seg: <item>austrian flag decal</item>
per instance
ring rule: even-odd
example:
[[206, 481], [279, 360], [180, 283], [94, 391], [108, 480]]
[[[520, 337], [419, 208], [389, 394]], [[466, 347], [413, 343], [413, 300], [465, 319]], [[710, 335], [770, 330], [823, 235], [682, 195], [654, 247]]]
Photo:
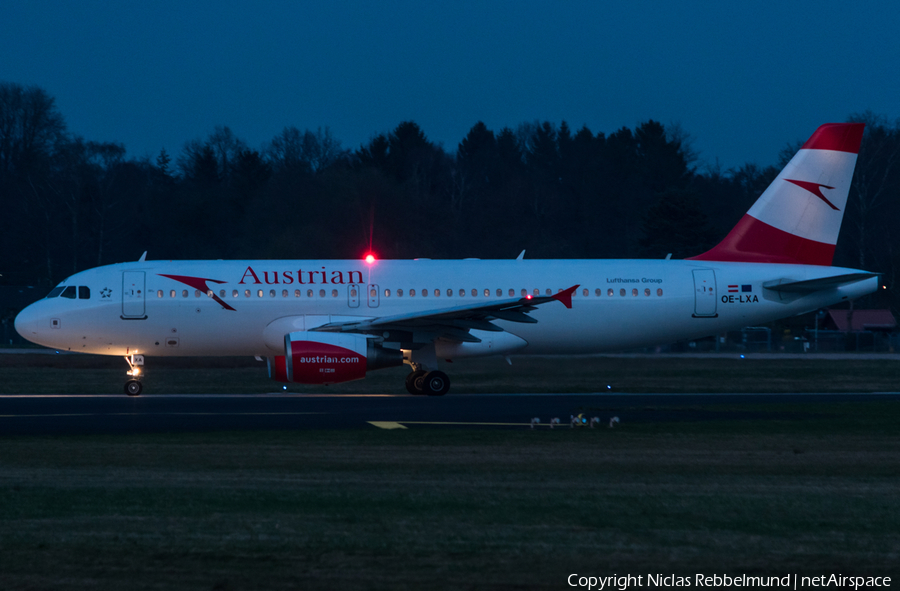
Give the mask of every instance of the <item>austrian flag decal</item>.
[[738, 303], [745, 304], [759, 303], [758, 296], [752, 293], [753, 289], [752, 284], [727, 284], [727, 291], [729, 295], [721, 295], [721, 302], [724, 304], [733, 304]]

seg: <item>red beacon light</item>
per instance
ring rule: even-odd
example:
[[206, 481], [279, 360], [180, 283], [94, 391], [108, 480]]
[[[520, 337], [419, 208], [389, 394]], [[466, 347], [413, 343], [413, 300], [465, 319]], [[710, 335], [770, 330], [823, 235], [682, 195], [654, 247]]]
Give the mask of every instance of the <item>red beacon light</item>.
[[366, 255], [364, 260], [370, 265], [374, 263], [376, 259], [374, 255], [370, 253]]

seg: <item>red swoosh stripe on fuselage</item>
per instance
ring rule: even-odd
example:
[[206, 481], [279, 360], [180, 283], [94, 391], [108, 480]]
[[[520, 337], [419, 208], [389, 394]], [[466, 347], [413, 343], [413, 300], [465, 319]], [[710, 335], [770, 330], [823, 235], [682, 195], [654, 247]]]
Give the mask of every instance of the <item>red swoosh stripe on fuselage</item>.
[[237, 311], [216, 295], [208, 286], [206, 282], [208, 281], [219, 284], [227, 283], [224, 281], [187, 276], [163, 274], [158, 275], [166, 277], [185, 284], [204, 293], [211, 294], [212, 299], [218, 303], [224, 308], [231, 311]]

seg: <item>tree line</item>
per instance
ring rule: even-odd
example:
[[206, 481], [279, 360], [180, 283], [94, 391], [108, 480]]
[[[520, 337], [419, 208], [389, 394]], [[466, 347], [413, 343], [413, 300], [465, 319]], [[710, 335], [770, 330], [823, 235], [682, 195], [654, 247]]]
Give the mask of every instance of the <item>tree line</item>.
[[[750, 162], [736, 169], [700, 168], [685, 131], [651, 120], [607, 134], [539, 120], [496, 131], [477, 121], [453, 152], [431, 141], [414, 121], [405, 121], [354, 150], [345, 148], [327, 127], [310, 130], [287, 127], [263, 146], [253, 148], [223, 125], [204, 137], [187, 142], [177, 155], [163, 150], [154, 158], [128, 158], [124, 144], [89, 141], [69, 132], [52, 96], [39, 87], [0, 82], [0, 283], [51, 286], [76, 271], [109, 263], [136, 260], [144, 250], [153, 259], [302, 258], [356, 258], [371, 250], [382, 258], [513, 258], [524, 248], [529, 258], [686, 258], [701, 253], [719, 241], [741, 217], [802, 143], [787, 144], [777, 163], [763, 167]], [[900, 217], [900, 124], [867, 111], [847, 118], [867, 124], [834, 264], [882, 272], [890, 286], [900, 270], [900, 234], [891, 231]]]

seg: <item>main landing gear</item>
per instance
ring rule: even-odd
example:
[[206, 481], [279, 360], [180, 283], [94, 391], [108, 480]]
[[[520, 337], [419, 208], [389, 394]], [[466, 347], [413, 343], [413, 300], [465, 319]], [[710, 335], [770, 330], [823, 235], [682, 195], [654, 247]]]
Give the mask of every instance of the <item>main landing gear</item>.
[[410, 365], [412, 371], [406, 378], [405, 385], [408, 392], [414, 395], [443, 396], [449, 391], [450, 385], [449, 377], [443, 372], [436, 370], [428, 370], [429, 367], [437, 367], [437, 358], [434, 343], [417, 349], [404, 350], [404, 362]]
[[450, 387], [450, 381], [448, 376], [442, 371], [429, 371], [413, 366], [413, 371], [407, 376], [405, 384], [407, 389], [411, 394], [416, 395], [442, 396], [448, 392]]
[[132, 355], [124, 357], [130, 368], [126, 373], [131, 379], [125, 382], [124, 391], [128, 396], [136, 397], [140, 395], [142, 391], [142, 384], [140, 380], [142, 373], [140, 368], [144, 363], [143, 355]]

